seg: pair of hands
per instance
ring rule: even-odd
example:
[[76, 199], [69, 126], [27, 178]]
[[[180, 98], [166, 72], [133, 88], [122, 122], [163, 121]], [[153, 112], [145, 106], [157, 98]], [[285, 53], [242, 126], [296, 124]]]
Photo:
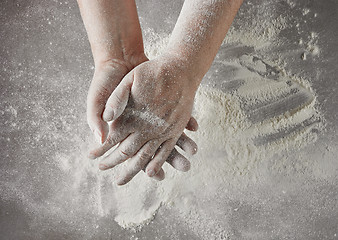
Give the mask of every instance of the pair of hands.
[[[188, 171], [191, 163], [175, 149], [175, 144], [189, 155], [195, 154], [197, 150], [195, 142], [183, 133], [184, 128], [193, 131], [197, 130], [198, 125], [195, 119], [191, 117], [191, 113], [195, 94], [197, 88], [179, 60], [172, 56], [165, 54], [153, 60], [149, 61], [143, 53], [130, 61], [110, 60], [95, 68], [94, 77], [89, 90], [87, 102], [87, 117], [90, 128], [101, 145], [89, 153], [89, 157], [93, 159], [103, 156], [100, 160], [99, 166], [100, 170], [107, 170], [128, 160], [126, 169], [116, 177], [118, 185], [123, 185], [130, 181], [139, 171], [144, 170], [148, 176], [161, 181], [164, 177], [162, 166], [166, 161], [176, 169], [182, 171]], [[109, 149], [118, 145], [109, 156], [104, 155]]]

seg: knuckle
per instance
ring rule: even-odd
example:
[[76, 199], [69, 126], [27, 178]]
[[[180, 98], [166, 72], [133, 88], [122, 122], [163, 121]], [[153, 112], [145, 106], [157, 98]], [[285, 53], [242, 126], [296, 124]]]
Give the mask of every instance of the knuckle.
[[145, 161], [150, 159], [152, 157], [152, 153], [151, 155], [150, 151], [143, 150], [145, 151], [140, 151], [142, 152], [138, 153], [138, 157], [141, 161]]
[[112, 135], [109, 135], [106, 140], [106, 142], [110, 145], [112, 145], [116, 143], [116, 137]]
[[130, 158], [131, 157], [131, 153], [127, 150], [123, 149], [119, 149], [118, 152], [119, 156], [122, 158]]
[[102, 170], [106, 170], [113, 167], [109, 162], [101, 162], [99, 165], [99, 169]]

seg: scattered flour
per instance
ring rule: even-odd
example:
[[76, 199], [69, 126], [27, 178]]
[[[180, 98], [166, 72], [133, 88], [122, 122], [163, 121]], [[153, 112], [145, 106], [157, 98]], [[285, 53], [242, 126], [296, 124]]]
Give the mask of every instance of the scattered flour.
[[[81, 197], [81, 187], [90, 178], [95, 178], [92, 195], [92, 201], [101, 216], [115, 216], [115, 221], [123, 227], [136, 230], [151, 222], [160, 208], [165, 207], [176, 213], [184, 224], [203, 239], [226, 239], [230, 236], [228, 231], [229, 225], [226, 215], [231, 210], [219, 211], [222, 207], [221, 200], [237, 192], [246, 188], [251, 184], [261, 181], [268, 171], [277, 171], [284, 167], [285, 161], [281, 161], [268, 169], [264, 166], [268, 160], [291, 150], [301, 148], [317, 140], [316, 130], [323, 128], [321, 118], [315, 107], [316, 103], [315, 95], [306, 80], [288, 76], [282, 68], [279, 76], [270, 76], [268, 61], [254, 60], [253, 55], [244, 53], [239, 57], [226, 60], [222, 58], [215, 61], [216, 72], [229, 68], [232, 78], [222, 79], [226, 86], [233, 82], [232, 88], [212, 87], [212, 79], [200, 87], [196, 95], [193, 114], [199, 123], [199, 129], [196, 133], [186, 132], [189, 136], [195, 140], [199, 147], [199, 153], [190, 159], [192, 164], [191, 170], [186, 173], [177, 172], [167, 165], [163, 166], [167, 177], [161, 182], [157, 182], [140, 173], [129, 183], [122, 187], [116, 187], [114, 177], [125, 166], [123, 164], [109, 171], [98, 173], [96, 164], [77, 158], [70, 165], [65, 157], [56, 156], [63, 171], [68, 171], [72, 165], [75, 170], [72, 191], [78, 191]], [[278, 34], [288, 26], [286, 18], [281, 16], [274, 16], [262, 21], [269, 11], [252, 22], [243, 24], [240, 28], [232, 26], [222, 46], [252, 46], [256, 51], [281, 43]], [[169, 39], [169, 35], [159, 35], [150, 30], [145, 30], [145, 50], [150, 60], [164, 51]], [[316, 36], [312, 36], [307, 45], [311, 50], [314, 46]]]
[[[288, 76], [285, 71], [281, 71], [281, 75], [273, 79], [269, 78], [266, 61], [253, 61], [252, 55], [243, 54], [239, 59], [228, 61], [221, 60], [216, 62], [222, 66], [236, 68], [233, 72], [233, 78], [224, 81], [240, 80], [240, 84], [230, 90], [210, 87], [206, 84], [201, 86], [196, 95], [194, 113], [200, 127], [196, 133], [186, 132], [195, 140], [199, 147], [199, 151], [197, 155], [191, 158], [192, 168], [188, 173], [180, 173], [165, 164], [166, 179], [161, 182], [154, 182], [143, 174], [138, 174], [132, 182], [122, 188], [114, 187], [115, 201], [99, 205], [103, 214], [111, 214], [112, 210], [116, 211], [115, 220], [124, 228], [138, 229], [152, 220], [160, 207], [166, 207], [177, 213], [185, 224], [203, 239], [225, 239], [229, 237], [227, 218], [224, 211], [224, 218], [212, 216], [220, 211], [211, 208], [222, 207], [216, 203], [214, 199], [223, 199], [228, 193], [237, 189], [244, 189], [254, 182], [259, 182], [265, 175], [267, 171], [277, 171], [284, 166], [285, 162], [281, 161], [268, 170], [262, 166], [270, 159], [291, 150], [298, 149], [316, 141], [317, 137], [317, 130], [323, 128], [322, 119], [316, 108], [316, 97], [306, 80]], [[278, 34], [288, 26], [286, 18], [281, 16], [277, 16], [264, 21], [260, 18], [250, 23], [251, 31], [247, 23], [239, 29], [232, 27], [223, 43], [224, 46], [236, 44], [240, 46], [250, 46], [257, 50], [279, 44]], [[148, 30], [145, 35], [147, 42], [145, 49], [150, 59], [164, 51], [169, 38], [166, 34], [159, 36]], [[253, 107], [261, 118], [257, 121], [252, 118]], [[282, 114], [272, 107], [274, 103], [278, 110], [282, 106], [287, 107]], [[312, 49], [314, 41], [310, 40], [308, 45]], [[119, 169], [112, 170], [112, 175]], [[210, 201], [214, 201], [210, 207]], [[265, 112], [264, 108], [270, 111]]]
[[[305, 51], [302, 53], [301, 58], [303, 60], [307, 60], [307, 55], [316, 56], [320, 54], [320, 50], [317, 44], [318, 40], [318, 34], [314, 32], [311, 32], [308, 37], [307, 43], [305, 44], [304, 45]], [[303, 45], [303, 41], [299, 44], [302, 45]]]
[[[88, 161], [86, 156], [89, 144], [94, 144], [92, 140], [72, 136], [72, 145], [81, 145], [72, 152], [54, 154], [53, 160], [58, 166], [63, 175], [59, 177], [60, 181], [55, 183], [55, 195], [48, 197], [48, 201], [42, 204], [32, 197], [20, 191], [20, 181], [5, 185], [5, 191], [15, 194], [14, 198], [19, 200], [33, 212], [61, 222], [65, 221], [71, 226], [95, 224], [102, 218], [113, 218], [122, 227], [136, 230], [151, 222], [161, 208], [167, 208], [176, 213], [181, 222], [203, 239], [227, 239], [231, 236], [228, 215], [239, 210], [223, 203], [230, 199], [240, 199], [240, 192], [250, 187], [252, 183], [263, 181], [267, 173], [278, 173], [281, 169], [288, 174], [294, 171], [284, 154], [317, 141], [317, 131], [323, 129], [322, 118], [316, 109], [317, 98], [306, 80], [290, 76], [280, 67], [280, 74], [276, 77], [269, 74], [268, 56], [264, 55], [263, 61], [254, 61], [257, 52], [281, 44], [283, 40], [278, 37], [282, 31], [290, 26], [287, 17], [270, 12], [265, 6], [252, 7], [249, 13], [243, 11], [227, 35], [222, 46], [226, 52], [233, 47], [237, 50], [245, 49], [241, 56], [215, 59], [213, 74], [199, 89], [196, 96], [193, 114], [199, 123], [199, 129], [196, 133], [186, 132], [189, 136], [195, 140], [199, 147], [199, 153], [191, 158], [191, 170], [186, 173], [176, 172], [167, 163], [164, 167], [166, 179], [159, 183], [140, 173], [129, 183], [122, 187], [116, 186], [114, 177], [124, 166], [123, 164], [109, 171], [99, 172], [96, 161]], [[156, 34], [150, 29], [145, 29], [144, 34], [146, 55], [151, 59], [163, 53], [170, 37], [166, 34]], [[315, 55], [320, 52], [317, 43], [318, 36], [314, 32], [307, 38], [302, 39], [298, 45], [307, 54]], [[299, 165], [303, 164], [310, 169], [318, 169], [316, 173], [323, 176], [320, 167], [303, 161]], [[13, 119], [17, 117], [17, 110], [10, 107], [1, 114], [11, 114]], [[285, 1], [292, 9], [296, 6], [296, 1], [289, 0]], [[269, 168], [265, 166], [272, 158], [277, 160]], [[147, 119], [154, 117], [141, 113], [140, 117]], [[48, 113], [41, 112], [36, 105], [39, 117]], [[53, 128], [49, 128], [44, 132], [53, 132]], [[246, 52], [253, 47], [254, 53]], [[221, 85], [214, 86], [213, 80]], [[223, 76], [225, 68], [228, 77]], [[85, 235], [89, 228], [81, 233]], [[65, 201], [70, 205], [65, 207]], [[245, 15], [251, 16], [248, 20]], [[157, 123], [162, 123], [158, 118]]]
[[[296, 124], [316, 113], [312, 104], [298, 110], [296, 114], [275, 119], [265, 124], [252, 124], [241, 108], [240, 94], [227, 94], [219, 90], [206, 87], [201, 87], [197, 93], [194, 114], [200, 126], [198, 133], [188, 133], [197, 143], [200, 147], [197, 156], [191, 158], [192, 168], [188, 173], [180, 173], [166, 166], [166, 178], [163, 182], [155, 183], [148, 179], [142, 174], [138, 175], [136, 180], [130, 183], [125, 188], [117, 188], [115, 193], [117, 197], [118, 214], [115, 219], [122, 227], [131, 228], [150, 222], [159, 207], [163, 205], [171, 207], [177, 207], [179, 212], [188, 219], [200, 214], [198, 203], [206, 196], [211, 199], [213, 195], [226, 191], [229, 185], [244, 186], [249, 182], [258, 181], [260, 174], [257, 169], [261, 162], [283, 151], [303, 146], [316, 140], [316, 134], [311, 131], [315, 126], [305, 128], [296, 133], [261, 146], [255, 146], [254, 138], [260, 135], [265, 135]], [[151, 195], [152, 203], [148, 202]], [[205, 216], [210, 218], [213, 216]]]
[[[275, 18], [271, 16], [267, 16], [267, 14], [271, 14], [271, 12], [261, 12], [257, 14], [262, 14], [262, 16], [255, 18], [250, 21], [244, 22], [238, 22], [238, 26], [231, 27], [225, 39], [224, 38], [223, 44], [240, 43], [246, 46], [251, 46], [256, 48], [254, 49], [260, 49], [269, 47], [272, 44], [276, 44], [280, 42], [280, 40], [275, 38], [283, 29], [287, 28], [287, 20], [285, 16], [276, 16]], [[267, 20], [263, 20], [265, 15]]]

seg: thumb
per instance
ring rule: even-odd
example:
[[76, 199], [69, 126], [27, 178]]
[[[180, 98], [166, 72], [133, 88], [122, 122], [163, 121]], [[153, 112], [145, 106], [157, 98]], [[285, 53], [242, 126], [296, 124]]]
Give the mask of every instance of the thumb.
[[108, 126], [107, 122], [103, 121], [102, 116], [106, 103], [109, 97], [113, 91], [119, 83], [123, 77], [123, 72], [115, 68], [103, 68], [95, 71], [94, 76], [89, 89], [87, 97], [87, 120], [90, 128], [94, 134], [97, 142], [102, 144], [105, 141], [108, 134]]
[[128, 102], [131, 89], [134, 77], [134, 71], [132, 71], [125, 76], [120, 83], [115, 89], [107, 101], [104, 112], [103, 113], [103, 120], [107, 122], [112, 121], [116, 119], [122, 114], [126, 107]]
[[108, 132], [108, 124], [104, 121], [102, 119], [102, 113], [104, 109], [104, 106], [106, 101], [104, 100], [108, 99], [109, 95], [105, 98], [106, 97], [102, 96], [102, 92], [98, 89], [91, 88], [88, 95], [87, 99], [87, 118], [88, 124], [90, 128], [94, 135], [97, 142], [102, 144], [105, 140], [107, 136]]

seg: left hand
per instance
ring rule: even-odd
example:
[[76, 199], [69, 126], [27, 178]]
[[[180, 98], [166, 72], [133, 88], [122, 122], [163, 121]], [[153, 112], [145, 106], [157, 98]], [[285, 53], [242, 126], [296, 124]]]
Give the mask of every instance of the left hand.
[[104, 121], [112, 121], [107, 141], [100, 147], [92, 151], [91, 154], [94, 158], [101, 156], [116, 144], [120, 143], [116, 149], [106, 158], [100, 161], [100, 169], [105, 170], [113, 167], [131, 158], [125, 171], [120, 173], [117, 182], [120, 185], [127, 183], [141, 170], [146, 168], [146, 173], [151, 177], [157, 174], [173, 150], [176, 144], [189, 154], [196, 154], [197, 146], [193, 141], [184, 134], [182, 134], [190, 118], [195, 94], [198, 85], [191, 75], [185, 69], [181, 63], [173, 57], [165, 55], [156, 59], [142, 63], [125, 76], [109, 98], [106, 105], [103, 115]]

